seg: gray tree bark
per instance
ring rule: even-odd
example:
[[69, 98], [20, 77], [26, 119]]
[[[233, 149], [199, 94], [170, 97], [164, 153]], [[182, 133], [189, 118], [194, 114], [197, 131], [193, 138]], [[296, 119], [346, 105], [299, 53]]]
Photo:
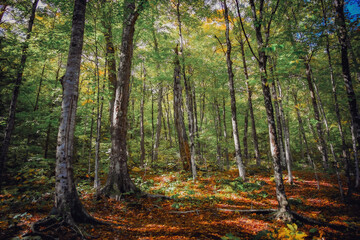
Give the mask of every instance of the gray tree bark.
[[56, 171], [55, 176], [56, 180], [55, 187], [55, 208], [58, 216], [71, 225], [75, 222], [92, 222], [96, 221], [86, 212], [78, 196], [74, 181], [72, 164], [73, 158], [74, 134], [78, 95], [78, 90], [80, 71], [81, 57], [83, 42], [85, 19], [86, 0], [75, 0], [72, 30], [66, 72], [62, 81], [63, 89], [63, 94], [62, 107], [58, 137], [56, 155]]
[[276, 214], [276, 218], [281, 219], [285, 221], [290, 221], [294, 218], [290, 210], [290, 205], [287, 199], [285, 192], [280, 161], [280, 153], [278, 143], [276, 130], [274, 113], [271, 96], [270, 89], [268, 85], [267, 74], [266, 69], [267, 57], [265, 50], [268, 44], [270, 35], [270, 28], [272, 19], [276, 12], [278, 7], [279, 1], [276, 2], [269, 19], [266, 25], [265, 30], [265, 40], [264, 42], [262, 31], [262, 26], [264, 10], [264, 0], [260, 0], [259, 7], [259, 14], [257, 12], [254, 0], [249, 0], [251, 8], [256, 36], [258, 48], [258, 55], [257, 59], [261, 76], [262, 87], [264, 98], [269, 132], [270, 148], [273, 161], [274, 174], [276, 186], [276, 195], [278, 203], [278, 211]]
[[[346, 27], [345, 17], [344, 10], [344, 0], [334, 0], [334, 3], [336, 12], [335, 19], [337, 27], [337, 33], [339, 41], [341, 48], [341, 52], [342, 72], [345, 86], [348, 100], [349, 110], [351, 117], [351, 126], [353, 143], [353, 147], [355, 152], [359, 153], [360, 147], [360, 117], [356, 97], [353, 86], [350, 71], [350, 67], [348, 57], [348, 35]], [[350, 189], [353, 187], [349, 185], [349, 190], [346, 196], [350, 197], [351, 195]], [[359, 182], [359, 174], [357, 174], [356, 181], [358, 186]], [[356, 162], [357, 171], [359, 172], [358, 168], [359, 166], [358, 162]]]
[[229, 29], [228, 8], [226, 2], [226, 0], [224, 0], [224, 15], [226, 27], [226, 37], [227, 47], [226, 56], [228, 75], [229, 87], [231, 102], [232, 121], [233, 135], [234, 142], [235, 148], [235, 155], [236, 163], [238, 168], [240, 179], [241, 177], [244, 181], [245, 179], [245, 167], [242, 160], [241, 148], [240, 145], [238, 128], [236, 110], [236, 104], [234, 84], [234, 76], [232, 68], [231, 51], [231, 44], [229, 34]]
[[[124, 17], [122, 35], [121, 51], [119, 67], [119, 72], [117, 80], [113, 114], [113, 126], [111, 130], [111, 140], [112, 144], [110, 164], [108, 177], [105, 185], [101, 191], [106, 196], [113, 196], [117, 197], [123, 193], [132, 192], [138, 192], [139, 190], [132, 181], [129, 174], [127, 162], [128, 158], [127, 151], [127, 139], [126, 141], [128, 127], [127, 116], [129, 101], [129, 91], [131, 67], [133, 54], [133, 40], [135, 29], [135, 24], [145, 1], [125, 0], [124, 7]], [[135, 6], [137, 2], [139, 6]]]

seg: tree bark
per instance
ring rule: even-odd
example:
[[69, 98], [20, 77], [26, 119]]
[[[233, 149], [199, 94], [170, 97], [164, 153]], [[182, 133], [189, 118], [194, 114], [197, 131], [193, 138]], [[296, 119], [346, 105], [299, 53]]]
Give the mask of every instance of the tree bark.
[[259, 15], [256, 9], [254, 0], [249, 0], [250, 2], [257, 42], [258, 48], [258, 57], [257, 57], [261, 78], [262, 87], [264, 98], [268, 125], [271, 154], [273, 161], [274, 174], [276, 186], [276, 195], [278, 203], [278, 211], [275, 218], [281, 219], [285, 221], [290, 221], [294, 218], [290, 210], [290, 205], [286, 197], [282, 174], [280, 159], [280, 154], [277, 137], [276, 130], [275, 122], [274, 113], [269, 85], [268, 84], [266, 68], [267, 58], [265, 51], [269, 41], [271, 20], [275, 13], [278, 7], [279, 1], [276, 2], [276, 6], [272, 11], [269, 21], [267, 24], [265, 35], [265, 42], [261, 31], [263, 19], [264, 1], [260, 0]]
[[240, 145], [238, 128], [236, 110], [236, 104], [234, 84], [234, 79], [233, 81], [234, 76], [232, 68], [231, 53], [231, 44], [229, 34], [229, 29], [228, 8], [226, 2], [226, 0], [224, 0], [224, 15], [226, 27], [226, 37], [227, 47], [226, 56], [228, 75], [229, 87], [231, 102], [232, 121], [233, 135], [234, 142], [235, 148], [235, 156], [238, 169], [240, 178], [244, 179], [245, 181], [245, 167], [243, 164], [241, 153], [241, 149]]
[[228, 149], [227, 133], [226, 116], [225, 99], [225, 97], [223, 97], [223, 125], [224, 127], [223, 132], [224, 140], [225, 144], [224, 151], [226, 162], [226, 169], [228, 170], [230, 169], [230, 165]]
[[247, 107], [245, 111], [244, 122], [244, 134], [243, 138], [244, 152], [244, 160], [245, 164], [247, 164], [249, 159], [248, 152], [248, 121], [249, 110]]
[[[355, 92], [354, 91], [352, 80], [350, 72], [350, 67], [348, 57], [348, 35], [346, 27], [345, 17], [344, 10], [344, 0], [334, 0], [335, 9], [336, 11], [335, 20], [337, 27], [337, 33], [339, 41], [341, 48], [341, 52], [342, 72], [348, 100], [349, 110], [351, 118], [351, 126], [354, 152], [359, 153], [360, 147], [360, 119]], [[359, 175], [358, 173], [356, 181], [358, 186], [359, 180]], [[356, 171], [359, 172], [358, 167], [358, 163], [359, 162], [355, 163], [357, 168]], [[351, 196], [351, 193], [348, 192], [347, 196]]]
[[[129, 91], [131, 68], [133, 53], [133, 40], [135, 29], [135, 24], [137, 19], [142, 8], [143, 1], [130, 0], [126, 0], [124, 4], [124, 17], [122, 35], [121, 51], [119, 67], [119, 72], [117, 80], [113, 114], [113, 125], [111, 133], [111, 139], [112, 145], [109, 172], [106, 184], [101, 191], [105, 196], [116, 197], [121, 194], [129, 192], [138, 192], [139, 190], [132, 181], [129, 174], [127, 160], [128, 160], [127, 149], [127, 131], [128, 129], [127, 116], [129, 101]], [[136, 2], [139, 2], [139, 5], [136, 10]]]
[[113, 42], [112, 31], [111, 18], [112, 20], [111, 2], [107, 4], [106, 0], [102, 0], [102, 8], [103, 12], [102, 21], [101, 21], [104, 29], [103, 34], [105, 39], [106, 47], [106, 52], [108, 67], [108, 78], [110, 82], [109, 86], [111, 95], [109, 108], [110, 122], [110, 123], [112, 127], [112, 123], [113, 115], [112, 117], [115, 97], [116, 79], [116, 65], [115, 50]]
[[215, 110], [214, 115], [214, 124], [216, 136], [216, 143], [217, 155], [216, 153], [217, 164], [220, 171], [223, 171], [223, 163], [221, 153], [221, 140], [222, 142], [221, 135], [221, 119], [220, 114], [219, 105], [216, 99], [214, 99]]
[[290, 146], [290, 140], [289, 123], [286, 121], [286, 117], [284, 113], [283, 104], [283, 98], [282, 89], [279, 81], [276, 78], [276, 83], [279, 94], [279, 100], [278, 98], [279, 104], [279, 108], [280, 118], [282, 123], [285, 141], [284, 140], [285, 148], [285, 157], [288, 173], [288, 182], [293, 185], [292, 165], [292, 158]]
[[299, 108], [300, 108], [298, 102], [297, 97], [297, 93], [294, 89], [293, 94], [293, 95], [295, 107], [296, 112], [299, 125], [300, 132], [305, 145], [306, 153], [308, 161], [313, 168], [315, 177], [317, 184], [317, 189], [319, 189], [320, 188], [318, 175], [317, 172], [317, 168], [314, 162], [311, 157], [311, 149], [309, 148], [306, 136], [303, 122], [301, 116]]
[[55, 208], [58, 216], [62, 217], [64, 221], [71, 225], [75, 222], [93, 222], [94, 220], [85, 210], [78, 196], [74, 181], [72, 164], [73, 158], [74, 134], [78, 95], [78, 90], [80, 71], [81, 57], [83, 42], [85, 19], [86, 0], [75, 0], [72, 30], [66, 72], [62, 81], [63, 87], [63, 94], [62, 107], [58, 137], [56, 155], [56, 166], [55, 203]]
[[40, 80], [37, 94], [35, 102], [34, 111], [38, 110], [38, 104], [41, 91], [43, 80], [45, 70], [46, 64], [46, 59], [42, 69]]
[[36, 10], [39, 0], [35, 0], [33, 3], [30, 17], [29, 21], [26, 35], [26, 39], [22, 48], [22, 53], [20, 63], [17, 70], [17, 75], [9, 109], [9, 117], [8, 117], [4, 135], [4, 139], [2, 143], [0, 157], [0, 193], [2, 190], [2, 185], [3, 177], [5, 170], [7, 155], [10, 144], [12, 133], [14, 129], [15, 123], [15, 117], [17, 104], [17, 100], [19, 95], [20, 87], [22, 83], [23, 79], [23, 74], [25, 67], [27, 57], [27, 53], [29, 42], [35, 17]]
[[[252, 91], [248, 82], [249, 78], [248, 73], [246, 60], [245, 53], [244, 43], [242, 38], [241, 29], [239, 29], [239, 40], [241, 51], [242, 58], [245, 77], [245, 81], [248, 99], [249, 110], [250, 114], [251, 122], [252, 135], [254, 147], [255, 156], [256, 160], [256, 165], [259, 166], [261, 165], [260, 153], [259, 150], [258, 139], [257, 135], [256, 128], [254, 113], [252, 101]], [[238, 17], [241, 18], [240, 13], [240, 11], [238, 1], [236, 1], [237, 10], [238, 14]]]
[[143, 62], [142, 73], [142, 80], [143, 84], [142, 91], [142, 95], [140, 105], [140, 139], [141, 137], [140, 144], [140, 167], [142, 168], [144, 167], [145, 155], [145, 141], [144, 122], [144, 105], [146, 90], [146, 82], [145, 84], [146, 76], [146, 72], [145, 67]]
[[[158, 150], [160, 142], [160, 136], [161, 132], [162, 124], [161, 120], [163, 115], [162, 105], [163, 97], [163, 87], [162, 83], [160, 83], [158, 95], [158, 100], [157, 104], [158, 108], [157, 121], [156, 126], [155, 141], [153, 149], [153, 155], [152, 153], [153, 159], [153, 161], [157, 161], [158, 157]], [[155, 50], [156, 54], [159, 54], [158, 44], [155, 32], [155, 30], [153, 30], [153, 34]], [[157, 71], [160, 71], [160, 65], [161, 64], [157, 63]]]
[[[99, 168], [100, 160], [100, 149], [101, 129], [101, 125], [103, 106], [103, 96], [100, 97], [100, 79], [99, 68], [98, 49], [96, 35], [96, 18], [95, 21], [95, 25], [94, 23], [95, 29], [95, 63], [96, 67], [95, 70], [95, 74], [97, 85], [97, 118], [96, 133], [95, 154], [94, 178], [94, 188], [96, 189], [100, 188]], [[104, 87], [103, 85], [103, 89], [104, 91]], [[106, 77], [106, 72], [105, 75]]]
[[275, 83], [275, 81], [274, 79], [271, 85], [272, 92], [272, 96], [274, 100], [275, 113], [276, 119], [276, 123], [278, 138], [278, 142], [280, 154], [280, 160], [284, 167], [286, 164], [284, 148], [283, 140], [282, 123], [281, 119], [280, 114], [278, 99]]
[[190, 157], [192, 176], [195, 181], [197, 175], [196, 168], [195, 157], [196, 153], [195, 146], [195, 128], [194, 119], [193, 100], [192, 96], [191, 83], [189, 78], [187, 77], [186, 72], [185, 56], [181, 25], [180, 12], [180, 0], [178, 0], [177, 5], [177, 16], [179, 28], [180, 47], [180, 51], [179, 53], [181, 56], [182, 73], [184, 81], [186, 100], [186, 106], [188, 118], [189, 133], [190, 147]]
[[310, 64], [310, 59], [305, 59], [304, 63], [306, 68], [306, 74], [308, 86], [310, 93], [310, 97], [311, 97], [314, 114], [314, 117], [317, 122], [316, 125], [317, 132], [317, 136], [319, 141], [319, 150], [322, 156], [322, 163], [325, 170], [328, 169], [328, 159], [327, 148], [323, 133], [319, 110], [318, 103], [316, 99], [315, 91], [314, 89], [312, 77], [312, 72]]
[[[332, 88], [332, 93], [334, 101], [334, 105], [336, 116], [337, 123], [340, 136], [342, 145], [342, 154], [345, 161], [345, 168], [346, 174], [348, 181], [348, 186], [350, 187], [352, 186], [351, 182], [350, 171], [350, 155], [348, 149], [346, 145], [345, 138], [341, 121], [340, 111], [338, 99], [337, 94], [337, 87], [335, 81], [331, 55], [330, 50], [330, 45], [329, 32], [325, 32], [326, 44], [326, 51], [328, 59], [328, 64], [330, 75], [330, 80]], [[324, 5], [324, 1], [323, 0], [321, 1], [322, 5], [324, 23], [326, 28], [328, 27], [326, 9]], [[353, 190], [351, 189], [348, 191], [350, 192]]]
[[178, 140], [180, 155], [182, 161], [184, 171], [190, 171], [191, 161], [190, 151], [189, 147], [188, 140], [185, 128], [184, 118], [184, 114], [182, 110], [182, 95], [181, 78], [180, 74], [181, 72], [181, 68], [179, 59], [178, 54], [178, 45], [175, 49], [174, 72], [174, 119], [175, 127], [177, 132]]

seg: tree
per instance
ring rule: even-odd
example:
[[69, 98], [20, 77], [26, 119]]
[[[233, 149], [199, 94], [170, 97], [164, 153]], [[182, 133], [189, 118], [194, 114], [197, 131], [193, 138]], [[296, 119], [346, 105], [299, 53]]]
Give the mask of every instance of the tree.
[[235, 157], [239, 173], [240, 179], [241, 177], [244, 181], [245, 179], [245, 167], [242, 160], [240, 144], [239, 137], [238, 127], [236, 111], [236, 104], [234, 84], [234, 79], [233, 81], [234, 76], [232, 68], [231, 51], [231, 44], [229, 34], [229, 20], [228, 9], [227, 5], [226, 0], [224, 0], [224, 15], [226, 27], [226, 44], [227, 42], [226, 58], [228, 73], [229, 87], [231, 102], [232, 123], [233, 131], [233, 136], [235, 148]]
[[[341, 55], [342, 73], [347, 95], [350, 115], [351, 117], [351, 131], [353, 138], [353, 147], [356, 152], [360, 152], [360, 119], [355, 92], [354, 92], [352, 80], [350, 72], [350, 67], [348, 57], [348, 37], [346, 25], [345, 21], [344, 6], [344, 0], [334, 0], [334, 4], [336, 12], [336, 17], [337, 33], [341, 49]], [[356, 180], [358, 186], [359, 178], [359, 173]], [[351, 197], [351, 192], [348, 192], [348, 197]], [[355, 145], [357, 141], [357, 146]]]
[[[27, 58], [27, 52], [29, 45], [29, 40], [31, 36], [35, 15], [36, 10], [39, 0], [34, 0], [32, 7], [26, 35], [26, 39], [22, 47], [22, 52], [20, 64], [17, 69], [15, 84], [9, 109], [9, 116], [7, 120], [7, 125], [5, 130], [4, 139], [2, 143], [0, 157], [0, 193], [2, 189], [3, 176], [5, 169], [5, 165], [8, 151], [12, 134], [15, 124], [15, 117], [17, 105], [18, 98], [21, 84], [22, 84], [24, 70]], [[1, 19], [4, 12], [6, 8], [5, 4], [1, 12]]]
[[[253, 55], [257, 60], [259, 68], [261, 81], [265, 104], [268, 125], [270, 145], [271, 155], [273, 160], [273, 164], [276, 187], [276, 194], [279, 206], [278, 207], [278, 211], [276, 217], [283, 220], [288, 221], [292, 220], [293, 216], [290, 210], [290, 206], [286, 196], [284, 186], [280, 161], [280, 153], [276, 130], [274, 113], [269, 85], [268, 83], [266, 66], [268, 57], [266, 54], [265, 49], [268, 45], [270, 36], [270, 31], [271, 23], [279, 5], [279, 1], [276, 1], [275, 6], [272, 6], [272, 10], [270, 14], [269, 19], [266, 23], [264, 20], [264, 0], [259, 1], [259, 7], [257, 12], [254, 0], [249, 0], [250, 4], [258, 48], [258, 56]], [[263, 38], [262, 27], [265, 29], [265, 39]], [[245, 31], [243, 35], [246, 35]]]
[[[55, 175], [56, 179], [55, 190], [55, 203], [51, 214], [61, 218], [63, 222], [67, 223], [71, 226], [76, 226], [76, 222], [85, 223], [96, 223], [98, 221], [91, 217], [85, 209], [79, 199], [74, 180], [72, 163], [73, 161], [74, 135], [78, 95], [78, 89], [80, 72], [81, 58], [83, 43], [85, 20], [86, 0], [76, 0], [74, 6], [73, 21], [66, 73], [62, 79], [63, 92], [61, 118], [58, 134], [58, 140], [56, 154], [56, 171]], [[43, 221], [33, 224], [40, 225], [55, 219], [52, 217]], [[80, 230], [76, 231], [82, 235]]]
[[134, 47], [133, 43], [135, 28], [135, 24], [144, 6], [147, 1], [143, 0], [126, 0], [124, 3], [124, 15], [122, 35], [121, 51], [119, 67], [119, 72], [117, 80], [115, 98], [112, 117], [111, 140], [111, 155], [109, 171], [105, 186], [102, 188], [101, 193], [106, 196], [117, 197], [124, 193], [131, 192], [138, 192], [139, 190], [131, 180], [128, 169], [127, 140], [126, 141], [128, 127], [127, 120], [127, 116], [129, 101], [129, 91], [131, 67]]

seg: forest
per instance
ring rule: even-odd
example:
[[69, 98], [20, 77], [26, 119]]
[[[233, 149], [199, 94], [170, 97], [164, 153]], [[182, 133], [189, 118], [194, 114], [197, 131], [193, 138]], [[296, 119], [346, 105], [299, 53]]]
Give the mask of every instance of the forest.
[[2, 0], [0, 4], [0, 239], [217, 239], [222, 240], [259, 239], [360, 239], [360, 174], [359, 170], [360, 146], [360, 3], [356, 0], [300, 0], [296, 1], [262, 0]]

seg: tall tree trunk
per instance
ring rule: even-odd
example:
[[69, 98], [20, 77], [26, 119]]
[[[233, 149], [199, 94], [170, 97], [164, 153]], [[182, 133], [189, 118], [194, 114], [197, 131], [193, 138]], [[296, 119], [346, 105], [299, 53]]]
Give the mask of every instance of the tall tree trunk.
[[319, 109], [317, 100], [316, 99], [315, 91], [314, 89], [312, 77], [312, 72], [310, 64], [310, 59], [305, 59], [304, 63], [306, 68], [306, 74], [308, 86], [310, 93], [310, 97], [311, 97], [314, 114], [314, 117], [317, 122], [316, 125], [317, 133], [317, 137], [319, 141], [319, 150], [322, 156], [322, 162], [324, 169], [328, 169], [328, 159], [327, 148], [325, 140], [323, 134], [322, 125], [320, 117]]
[[[348, 181], [348, 186], [352, 188], [350, 173], [350, 155], [348, 149], [346, 145], [345, 138], [342, 126], [340, 112], [339, 104], [337, 94], [337, 89], [335, 81], [331, 55], [330, 50], [330, 44], [329, 33], [327, 32], [325, 33], [326, 43], [326, 51], [328, 59], [328, 63], [330, 75], [330, 80], [332, 88], [332, 93], [334, 101], [334, 104], [337, 122], [339, 133], [341, 138], [342, 148], [342, 154], [345, 161], [345, 168], [346, 174]], [[320, 2], [322, 3], [323, 17], [325, 25], [326, 29], [328, 25], [327, 23], [327, 19], [326, 8], [325, 8], [323, 0]], [[353, 190], [349, 188], [350, 192]]]
[[40, 80], [37, 94], [35, 102], [34, 111], [38, 110], [38, 104], [41, 91], [43, 80], [46, 64], [46, 60], [45, 60], [42, 70]]
[[[158, 96], [158, 100], [157, 104], [158, 108], [157, 121], [156, 125], [155, 144], [154, 142], [152, 157], [153, 155], [153, 161], [157, 161], [158, 157], [158, 150], [160, 142], [160, 138], [162, 123], [161, 121], [163, 113], [162, 107], [163, 95], [163, 86], [160, 82]], [[155, 30], [153, 30], [153, 34], [155, 50], [156, 54], [159, 54], [157, 38], [156, 37]], [[157, 71], [160, 71], [160, 65], [161, 64], [157, 63]], [[163, 127], [166, 128], [166, 126]]]
[[311, 151], [309, 148], [307, 140], [303, 123], [300, 112], [299, 107], [300, 109], [297, 98], [297, 93], [294, 89], [293, 94], [293, 95], [295, 107], [296, 112], [299, 125], [300, 132], [305, 145], [306, 152], [307, 158], [310, 164], [313, 168], [315, 177], [317, 184], [317, 189], [319, 189], [320, 188], [318, 175], [317, 172], [317, 168], [314, 162], [311, 157], [310, 152]]
[[195, 146], [195, 126], [194, 121], [193, 100], [192, 95], [191, 84], [190, 79], [187, 77], [186, 72], [186, 67], [184, 49], [182, 33], [181, 27], [180, 10], [180, 0], [178, 0], [177, 5], [177, 16], [179, 28], [180, 47], [180, 51], [179, 53], [182, 57], [182, 73], [184, 81], [186, 100], [186, 106], [188, 118], [189, 133], [190, 147], [190, 156], [192, 176], [195, 181], [197, 175], [196, 168], [195, 157], [196, 153]]
[[117, 84], [116, 75], [116, 65], [115, 50], [113, 42], [112, 31], [112, 24], [111, 26], [112, 15], [111, 2], [109, 3], [108, 4], [106, 0], [102, 0], [102, 7], [101, 7], [103, 11], [102, 14], [103, 14], [101, 22], [104, 30], [103, 33], [105, 39], [106, 47], [106, 54], [108, 66], [108, 78], [110, 82], [109, 86], [111, 95], [110, 102], [109, 110], [110, 120], [111, 127], [112, 127], [113, 111], [115, 96], [116, 82]]
[[[252, 99], [252, 91], [250, 87], [248, 82], [249, 78], [245, 54], [244, 42], [243, 42], [241, 30], [239, 32], [239, 40], [241, 51], [242, 58], [244, 71], [246, 88], [248, 100], [248, 107], [250, 115], [251, 122], [252, 136], [253, 140], [254, 148], [256, 163], [257, 166], [260, 166], [261, 162], [257, 136], [255, 120], [253, 108]], [[240, 17], [239, 11], [240, 11], [237, 4], [237, 9], [239, 17]]]
[[75, 0], [72, 30], [66, 72], [62, 81], [63, 87], [63, 92], [62, 107], [58, 137], [56, 155], [55, 208], [57, 213], [63, 220], [71, 225], [75, 222], [91, 222], [95, 221], [85, 210], [78, 196], [74, 181], [72, 164], [73, 156], [74, 136], [76, 115], [78, 95], [78, 90], [80, 71], [81, 57], [83, 42], [85, 19], [86, 0]]
[[[49, 116], [50, 116], [48, 124], [48, 128], [47, 128], [45, 144], [44, 157], [46, 160], [48, 157], [48, 153], [50, 138], [51, 130], [52, 126], [51, 121], [52, 120], [51, 115], [52, 114], [55, 107], [55, 104], [52, 100], [51, 107]], [[55, 83], [55, 88], [56, 88], [58, 83], [60, 71], [62, 66], [62, 56], [60, 53], [60, 58], [58, 62], [58, 68], [56, 72]]]
[[216, 136], [216, 142], [217, 156], [216, 154], [217, 164], [220, 171], [223, 171], [223, 163], [221, 155], [221, 140], [222, 142], [221, 135], [221, 119], [220, 114], [219, 105], [216, 99], [214, 99], [215, 110], [214, 115], [214, 124]]
[[265, 48], [267, 47], [269, 39], [271, 22], [272, 18], [275, 14], [279, 3], [279, 1], [276, 2], [276, 6], [272, 11], [269, 21], [266, 25], [267, 25], [265, 33], [265, 42], [261, 31], [263, 19], [264, 0], [260, 0], [259, 15], [256, 9], [254, 0], [250, 0], [250, 2], [253, 18], [254, 23], [259, 23], [254, 25], [256, 36], [258, 48], [258, 57], [257, 57], [261, 78], [262, 87], [264, 98], [269, 132], [269, 136], [271, 155], [273, 160], [274, 174], [276, 186], [276, 193], [278, 204], [278, 211], [275, 218], [281, 219], [285, 221], [291, 221], [293, 217], [290, 210], [290, 205], [286, 197], [282, 174], [280, 159], [280, 154], [277, 137], [276, 130], [274, 114], [270, 90], [267, 78], [266, 65], [267, 61], [267, 57], [265, 52]]
[[170, 148], [172, 145], [172, 130], [170, 122], [171, 118], [171, 112], [170, 107], [168, 103], [169, 103], [168, 93], [166, 93], [166, 101], [164, 100], [165, 111], [166, 115], [166, 120], [168, 128], [169, 138]]
[[249, 159], [248, 152], [248, 116], [249, 110], [247, 107], [245, 111], [244, 122], [244, 134], [243, 138], [244, 152], [244, 160], [245, 164], [247, 164]]
[[88, 173], [90, 176], [91, 171], [91, 167], [92, 151], [92, 142], [93, 136], [94, 120], [94, 106], [91, 111], [91, 117], [90, 130], [90, 134], [88, 146]]
[[178, 54], [178, 45], [175, 49], [174, 74], [174, 119], [175, 127], [177, 132], [178, 140], [180, 155], [182, 161], [184, 171], [190, 171], [191, 161], [190, 151], [189, 147], [188, 140], [185, 128], [184, 118], [184, 114], [182, 110], [182, 95], [181, 78], [180, 73], [181, 75], [181, 68], [179, 59]]
[[[131, 179], [129, 174], [127, 160], [128, 162], [127, 147], [127, 133], [128, 127], [127, 116], [129, 101], [129, 91], [131, 68], [133, 53], [133, 40], [135, 29], [135, 24], [141, 10], [144, 1], [129, 0], [125, 0], [124, 7], [124, 17], [122, 35], [121, 51], [119, 67], [119, 72], [117, 80], [113, 114], [113, 126], [111, 130], [111, 138], [112, 146], [109, 172], [106, 184], [101, 191], [105, 196], [113, 196], [118, 197], [120, 194], [128, 192], [137, 192], [139, 191]], [[139, 2], [139, 5], [136, 10], [135, 2]]]
[[283, 99], [284, 97], [282, 93], [282, 89], [279, 81], [276, 78], [276, 83], [279, 94], [278, 102], [279, 104], [279, 109], [280, 117], [282, 124], [284, 134], [284, 138], [285, 158], [287, 167], [288, 175], [288, 182], [293, 185], [292, 165], [292, 158], [290, 146], [290, 139], [289, 124], [284, 113], [283, 104]]
[[245, 166], [243, 165], [240, 145], [238, 128], [236, 110], [236, 104], [234, 84], [234, 79], [233, 81], [234, 76], [232, 68], [231, 53], [231, 44], [229, 34], [229, 29], [228, 8], [226, 2], [226, 0], [224, 0], [224, 15], [226, 27], [226, 37], [227, 47], [226, 56], [228, 75], [229, 87], [231, 102], [232, 121], [233, 135], [234, 142], [235, 148], [235, 156], [238, 169], [239, 173], [239, 175], [244, 181], [245, 179]]
[[144, 123], [144, 105], [146, 90], [146, 85], [145, 81], [146, 79], [145, 66], [143, 66], [142, 69], [143, 86], [142, 89], [142, 96], [140, 104], [140, 138], [141, 136], [140, 145], [140, 167], [144, 168], [145, 154], [145, 142]]
[[22, 53], [20, 63], [17, 69], [17, 75], [9, 109], [9, 117], [8, 117], [4, 135], [4, 139], [2, 143], [0, 157], [0, 193], [2, 190], [2, 185], [3, 177], [5, 170], [7, 155], [10, 144], [12, 134], [15, 124], [15, 117], [17, 104], [17, 100], [19, 95], [20, 87], [22, 83], [23, 78], [23, 74], [26, 62], [27, 57], [27, 53], [29, 42], [35, 17], [36, 10], [39, 0], [35, 0], [33, 3], [30, 17], [29, 21], [26, 35], [26, 39], [22, 47]]
[[226, 169], [228, 170], [230, 169], [230, 165], [228, 149], [227, 133], [226, 116], [225, 101], [225, 97], [223, 97], [223, 127], [224, 125], [223, 133], [225, 145], [224, 150], [226, 162]]
[[[274, 58], [270, 58], [272, 64], [270, 68], [273, 80], [272, 85], [272, 91], [274, 99], [275, 112], [277, 123], [277, 130], [280, 150], [281, 154], [280, 155], [282, 159], [283, 163], [287, 168], [288, 172], [288, 180], [289, 184], [293, 184], [293, 179], [291, 167], [290, 143], [290, 135], [287, 128], [284, 113], [282, 106], [282, 93], [280, 84], [274, 72], [276, 69], [276, 63]], [[279, 96], [277, 95], [279, 91]]]
[[158, 103], [157, 101], [158, 108], [157, 121], [156, 126], [155, 141], [153, 149], [153, 161], [157, 161], [158, 157], [158, 150], [160, 142], [160, 137], [162, 125], [161, 118], [162, 120], [162, 110], [163, 92], [163, 88], [161, 83], [159, 87], [158, 98]]
[[[354, 91], [350, 71], [350, 67], [348, 57], [348, 37], [345, 20], [344, 7], [344, 0], [334, 0], [334, 2], [336, 13], [336, 19], [335, 17], [337, 28], [339, 41], [341, 48], [342, 72], [347, 94], [350, 116], [351, 114], [351, 126], [354, 152], [359, 153], [360, 147], [360, 119], [355, 92]], [[359, 174], [357, 174], [357, 180], [356, 178], [357, 184], [359, 181]], [[352, 196], [350, 191], [347, 193], [348, 197]], [[356, 165], [358, 169], [358, 161]], [[360, 170], [356, 169], [357, 173]], [[349, 186], [349, 191], [350, 189], [351, 186]]]
[[275, 113], [276, 119], [276, 123], [278, 138], [278, 142], [280, 154], [280, 160], [283, 165], [284, 166], [288, 165], [286, 164], [283, 140], [283, 135], [282, 128], [283, 128], [281, 119], [280, 114], [278, 99], [275, 83], [274, 79], [271, 85], [272, 92], [272, 96], [274, 100]]
[[[99, 68], [98, 49], [96, 35], [97, 31], [96, 18], [95, 19], [94, 29], [95, 31], [95, 63], [96, 67], [95, 70], [95, 74], [97, 85], [97, 118], [96, 133], [95, 154], [94, 178], [94, 188], [96, 189], [100, 188], [99, 168], [100, 160], [100, 149], [101, 129], [101, 125], [103, 106], [103, 96], [100, 97], [100, 81]], [[106, 72], [105, 75], [106, 77]], [[103, 88], [104, 90], [104, 85]]]

